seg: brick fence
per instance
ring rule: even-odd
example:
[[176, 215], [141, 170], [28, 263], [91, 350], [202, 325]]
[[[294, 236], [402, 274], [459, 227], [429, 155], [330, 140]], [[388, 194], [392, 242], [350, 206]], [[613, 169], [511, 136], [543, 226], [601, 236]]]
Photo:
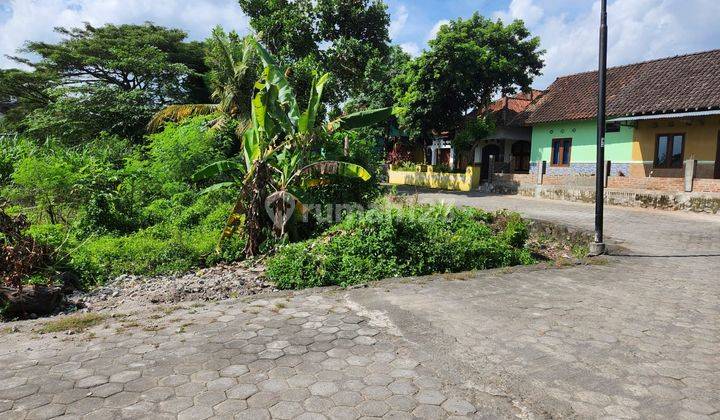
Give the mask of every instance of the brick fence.
[[[686, 185], [686, 178], [656, 177], [649, 178], [639, 177], [611, 176], [607, 178], [605, 201], [609, 204], [638, 207], [647, 207], [672, 210], [686, 210], [695, 212], [720, 213], [720, 179], [693, 178], [691, 185]], [[518, 194], [526, 196], [574, 201], [595, 202], [595, 175], [569, 175], [565, 176], [547, 175], [540, 176], [536, 173], [530, 174], [494, 174], [492, 183], [483, 185], [482, 188], [500, 194]], [[687, 191], [687, 187], [691, 187], [691, 192]]]

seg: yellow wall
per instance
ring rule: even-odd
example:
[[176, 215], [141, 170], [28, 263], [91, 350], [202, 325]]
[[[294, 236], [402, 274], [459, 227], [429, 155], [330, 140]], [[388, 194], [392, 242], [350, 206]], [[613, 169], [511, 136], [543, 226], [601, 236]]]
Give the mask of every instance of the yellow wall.
[[396, 185], [409, 185], [448, 190], [470, 191], [478, 188], [480, 176], [480, 167], [476, 166], [468, 166], [465, 173], [450, 173], [434, 172], [432, 166], [422, 165], [417, 165], [415, 172], [407, 171], [400, 171], [394, 170], [396, 165], [391, 165], [388, 175], [388, 183]]
[[632, 160], [638, 163], [631, 166], [630, 171], [631, 176], [682, 176], [682, 169], [653, 169], [657, 134], [685, 134], [685, 142], [684, 159], [694, 159], [698, 161], [698, 177], [712, 177], [717, 150], [718, 134], [720, 130], [720, 116], [680, 119], [639, 121], [634, 133]]

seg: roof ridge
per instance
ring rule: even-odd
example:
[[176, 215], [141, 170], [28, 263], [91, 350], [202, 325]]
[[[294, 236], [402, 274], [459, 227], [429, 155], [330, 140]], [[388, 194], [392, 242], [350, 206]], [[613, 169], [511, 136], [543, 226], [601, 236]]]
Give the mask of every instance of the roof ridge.
[[[608, 70], [625, 68], [639, 65], [681, 58], [713, 53], [720, 52], [720, 48], [710, 50], [693, 52], [694, 53], [681, 54], [653, 59], [646, 60], [633, 63], [616, 66], [608, 67], [607, 71]], [[590, 70], [557, 77], [555, 81], [562, 79], [593, 73], [597, 73], [599, 70]]]

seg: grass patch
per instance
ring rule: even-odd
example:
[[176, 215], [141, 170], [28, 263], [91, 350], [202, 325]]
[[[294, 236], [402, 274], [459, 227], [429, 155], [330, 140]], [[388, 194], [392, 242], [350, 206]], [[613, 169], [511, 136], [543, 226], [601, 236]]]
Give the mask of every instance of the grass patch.
[[87, 313], [85, 314], [69, 315], [56, 320], [50, 321], [44, 324], [38, 331], [41, 334], [61, 332], [66, 332], [79, 333], [83, 332], [89, 328], [99, 325], [106, 319], [105, 315], [94, 313]]

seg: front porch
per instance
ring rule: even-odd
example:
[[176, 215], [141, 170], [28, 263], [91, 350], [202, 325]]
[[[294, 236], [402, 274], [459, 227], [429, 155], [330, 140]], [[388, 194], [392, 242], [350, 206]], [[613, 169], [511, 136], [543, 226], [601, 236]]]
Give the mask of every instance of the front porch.
[[487, 180], [489, 172], [524, 174], [530, 173], [530, 157], [531, 145], [530, 140], [518, 139], [487, 139], [479, 140], [471, 150], [459, 151], [453, 147], [450, 140], [446, 138], [436, 138], [428, 148], [429, 160], [430, 164], [434, 166], [446, 166], [451, 169], [464, 170], [470, 166], [476, 166], [481, 168], [481, 180]]

